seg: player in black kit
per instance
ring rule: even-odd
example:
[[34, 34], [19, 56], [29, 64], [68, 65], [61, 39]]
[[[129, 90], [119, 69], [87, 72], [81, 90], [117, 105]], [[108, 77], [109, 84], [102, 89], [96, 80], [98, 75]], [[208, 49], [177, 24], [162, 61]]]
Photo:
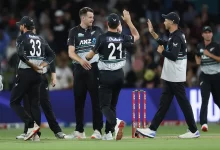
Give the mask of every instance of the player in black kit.
[[[54, 87], [56, 84], [56, 75], [55, 62], [53, 61], [49, 66], [48, 70], [45, 66], [45, 69], [41, 77], [42, 77], [42, 82], [40, 85], [40, 90], [35, 92], [38, 92], [40, 96], [40, 104], [47, 120], [50, 128], [58, 139], [63, 139], [65, 135], [62, 131], [59, 125], [53, 112], [52, 107], [49, 96], [49, 84], [47, 78], [47, 72], [50, 72], [51, 74], [51, 85]], [[30, 104], [28, 99], [29, 99], [28, 95], [25, 95], [23, 99], [23, 105], [24, 107], [26, 112], [31, 115], [31, 111]], [[29, 128], [25, 126], [24, 131], [23, 133], [17, 136], [16, 135], [16, 139], [24, 139], [28, 129]], [[35, 141], [40, 141], [40, 137], [41, 133], [39, 132], [33, 136], [32, 140]], [[37, 124], [41, 125], [41, 116], [38, 116], [36, 120], [35, 120]], [[34, 29], [31, 31], [36, 34], [36, 31], [35, 26]]]
[[207, 130], [208, 132], [208, 122], [207, 118], [208, 106], [210, 95], [211, 92], [213, 96], [214, 103], [220, 108], [220, 95], [219, 91], [220, 85], [220, 45], [216, 42], [212, 40], [213, 34], [212, 30], [210, 26], [206, 26], [204, 27], [203, 28], [202, 36], [203, 38], [203, 42], [199, 43], [197, 47], [197, 51], [195, 57], [195, 59], [198, 65], [200, 65], [201, 72], [199, 80], [200, 80], [200, 84], [202, 103], [200, 113], [200, 118], [201, 130], [206, 132]]
[[84, 7], [79, 11], [79, 15], [81, 20], [81, 24], [73, 28], [69, 32], [69, 36], [67, 42], [69, 50], [68, 49], [69, 57], [73, 60], [74, 66], [74, 72], [73, 70], [74, 78], [74, 86], [73, 90], [74, 94], [75, 108], [76, 126], [75, 131], [71, 134], [65, 136], [65, 139], [71, 139], [78, 138], [85, 139], [86, 137], [84, 130], [84, 109], [86, 98], [87, 92], [89, 92], [91, 99], [92, 108], [93, 126], [94, 133], [91, 136], [92, 139], [101, 139], [101, 130], [103, 127], [103, 116], [100, 108], [98, 96], [98, 82], [97, 78], [98, 74], [98, 69], [97, 64], [99, 57], [98, 55], [95, 55], [94, 58], [89, 61], [86, 60], [85, 57], [90, 50], [95, 45], [97, 37], [103, 33], [101, 29], [97, 26], [93, 26], [92, 24], [94, 20], [94, 15], [92, 9], [88, 7]]
[[[17, 23], [20, 28], [20, 31], [24, 33], [18, 37], [16, 42], [17, 52], [20, 60], [14, 88], [12, 90], [10, 100], [10, 105], [11, 107], [21, 119], [25, 124], [28, 128], [27, 134], [25, 135], [24, 140], [30, 139], [34, 134], [40, 130], [40, 127], [35, 122], [40, 114], [39, 101], [39, 95], [37, 91], [39, 90], [40, 84], [42, 81], [41, 75], [43, 72], [43, 68], [49, 64], [55, 59], [55, 55], [53, 51], [49, 46], [47, 42], [43, 40], [43, 39], [32, 32], [34, 25], [33, 19], [27, 16], [25, 16]], [[31, 117], [21, 105], [21, 101], [25, 94], [28, 94], [31, 107]]]
[[124, 10], [122, 19], [126, 22], [131, 32], [132, 36], [128, 35], [125, 35], [118, 33], [118, 29], [120, 26], [120, 19], [118, 15], [113, 13], [108, 16], [108, 32], [99, 36], [96, 43], [95, 47], [87, 54], [86, 59], [88, 60], [92, 59], [94, 55], [98, 53], [100, 56], [98, 64], [99, 74], [99, 96], [102, 113], [106, 116], [106, 125], [105, 134], [102, 139], [105, 140], [113, 140], [112, 133], [115, 132], [115, 139], [120, 141], [123, 135], [124, 121], [120, 120], [116, 117], [116, 106], [118, 101], [118, 97], [124, 81], [124, 73], [122, 69], [126, 62], [125, 48], [129, 46], [139, 39], [139, 34], [132, 22], [128, 11]]

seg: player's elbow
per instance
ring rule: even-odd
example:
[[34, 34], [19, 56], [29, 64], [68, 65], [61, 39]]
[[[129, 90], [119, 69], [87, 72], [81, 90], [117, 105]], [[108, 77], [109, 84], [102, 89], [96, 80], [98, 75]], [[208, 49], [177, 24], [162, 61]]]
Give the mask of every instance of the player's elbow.
[[220, 57], [217, 57], [216, 61], [219, 62], [220, 62]]
[[48, 62], [51, 62], [49, 64], [53, 62], [54, 60], [55, 62], [56, 57], [57, 56], [53, 53], [49, 59]]
[[69, 49], [68, 52], [68, 56], [71, 57], [71, 53]]
[[18, 53], [18, 55], [19, 59], [23, 61], [24, 62], [28, 61], [28, 60], [23, 53]]
[[134, 42], [135, 42], [140, 39], [140, 35], [138, 34], [136, 35], [134, 35]]

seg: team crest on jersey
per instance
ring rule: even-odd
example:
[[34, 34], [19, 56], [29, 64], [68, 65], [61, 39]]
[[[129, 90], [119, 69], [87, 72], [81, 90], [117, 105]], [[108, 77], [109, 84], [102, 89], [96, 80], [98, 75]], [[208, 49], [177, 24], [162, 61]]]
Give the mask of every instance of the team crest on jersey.
[[96, 32], [94, 31], [92, 31], [91, 34], [92, 35]]
[[210, 48], [210, 52], [211, 52], [215, 49], [214, 48], [215, 47]]
[[78, 37], [84, 37], [84, 34], [80, 33], [78, 33]]

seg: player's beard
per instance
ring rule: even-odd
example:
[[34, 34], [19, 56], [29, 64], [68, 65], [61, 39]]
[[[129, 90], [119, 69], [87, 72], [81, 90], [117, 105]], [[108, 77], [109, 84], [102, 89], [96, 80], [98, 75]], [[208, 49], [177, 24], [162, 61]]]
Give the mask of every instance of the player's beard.
[[19, 32], [22, 34], [25, 32], [21, 31]]

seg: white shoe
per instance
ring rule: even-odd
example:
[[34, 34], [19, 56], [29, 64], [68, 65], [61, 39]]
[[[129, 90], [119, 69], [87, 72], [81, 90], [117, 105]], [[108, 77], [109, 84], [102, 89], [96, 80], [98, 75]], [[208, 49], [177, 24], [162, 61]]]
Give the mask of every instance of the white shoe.
[[35, 123], [34, 122], [34, 127], [32, 128], [28, 128], [27, 134], [25, 135], [24, 139], [25, 141], [28, 140], [36, 133], [40, 130], [40, 127]]
[[113, 137], [111, 132], [110, 130], [108, 134], [104, 134], [102, 138], [102, 140], [113, 140]]
[[25, 135], [25, 133], [23, 133], [17, 136], [16, 135], [16, 139], [24, 139]]
[[85, 132], [81, 133], [78, 131], [74, 131], [73, 133], [69, 135], [65, 135], [64, 138], [65, 139], [86, 139]]
[[123, 136], [123, 129], [125, 125], [124, 121], [117, 118], [116, 117], [117, 123], [115, 127], [115, 139], [117, 140], [121, 140]]
[[41, 141], [40, 140], [40, 138], [37, 133], [33, 135], [32, 140], [32, 141], [37, 142]]
[[207, 132], [208, 130], [208, 125], [207, 124], [203, 124], [201, 128], [202, 131]]
[[136, 132], [141, 134], [141, 135], [146, 137], [153, 138], [156, 136], [156, 131], [154, 131], [149, 128], [145, 128], [141, 129], [142, 128], [138, 128], [137, 127]]
[[58, 139], [65, 139], [63, 138], [67, 135], [62, 132], [59, 132], [55, 134], [55, 137]]
[[192, 132], [188, 130], [189, 131], [184, 134], [180, 135], [179, 134], [179, 138], [197, 138], [201, 135], [200, 134], [198, 130], [194, 133], [192, 133]]
[[91, 139], [102, 139], [101, 133], [97, 130], [96, 129], [92, 135], [91, 134]]

